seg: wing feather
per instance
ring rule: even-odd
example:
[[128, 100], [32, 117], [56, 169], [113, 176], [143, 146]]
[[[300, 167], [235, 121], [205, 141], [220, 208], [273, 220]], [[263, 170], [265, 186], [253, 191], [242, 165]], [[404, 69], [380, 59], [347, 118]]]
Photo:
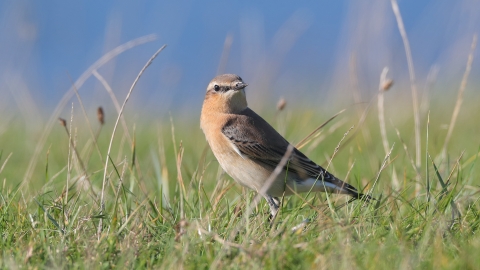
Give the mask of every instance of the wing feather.
[[[283, 157], [288, 147], [289, 143], [265, 121], [259, 116], [249, 109], [247, 109], [244, 115], [238, 115], [229, 119], [223, 127], [222, 132], [239, 151], [242, 157], [247, 157], [267, 166], [275, 168]], [[338, 179], [323, 168], [308, 158], [301, 152], [295, 148], [289, 159], [289, 161], [283, 169], [288, 173], [292, 173], [296, 174], [297, 181], [301, 182], [312, 178], [331, 183], [341, 189], [346, 191], [352, 195], [357, 196], [358, 192], [354, 187]], [[262, 127], [258, 129], [246, 128], [244, 127], [253, 125]]]

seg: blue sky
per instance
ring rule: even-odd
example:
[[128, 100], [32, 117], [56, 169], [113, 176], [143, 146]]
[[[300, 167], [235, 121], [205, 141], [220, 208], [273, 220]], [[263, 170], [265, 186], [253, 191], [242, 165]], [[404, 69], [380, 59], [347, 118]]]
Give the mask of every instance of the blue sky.
[[[237, 73], [250, 83], [254, 98], [266, 95], [262, 91], [278, 96], [295, 97], [299, 91], [320, 93], [314, 97], [349, 87], [341, 80], [349, 74], [349, 65], [354, 54], [363, 92], [374, 91], [382, 68], [389, 65], [393, 78], [408, 81], [408, 73], [403, 46], [389, 1], [376, 0], [366, 1], [188, 1], [20, 1], [0, 1], [0, 94], [5, 97], [3, 103], [22, 105], [23, 99], [31, 99], [35, 106], [48, 109], [56, 104], [71, 85], [69, 75], [74, 80], [104, 53], [125, 42], [149, 34], [157, 35], [157, 40], [128, 51], [99, 70], [122, 100], [138, 72], [155, 50], [164, 44], [168, 45], [141, 80], [133, 102], [144, 105], [145, 110], [169, 110], [176, 107], [190, 107], [199, 108], [206, 84], [217, 72], [226, 36], [233, 38], [225, 72]], [[421, 84], [433, 66], [437, 66], [442, 78], [451, 78], [454, 85], [461, 77], [473, 34], [480, 31], [480, 1], [432, 1], [398, 1], [411, 43], [417, 76]], [[95, 78], [90, 78], [80, 91], [86, 102], [93, 107], [110, 102], [108, 96]], [[477, 61], [471, 74], [479, 73]]]

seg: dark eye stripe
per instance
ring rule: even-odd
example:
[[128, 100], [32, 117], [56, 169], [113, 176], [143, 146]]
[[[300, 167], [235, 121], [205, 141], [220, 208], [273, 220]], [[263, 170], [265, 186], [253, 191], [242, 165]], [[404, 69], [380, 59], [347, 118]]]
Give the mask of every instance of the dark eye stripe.
[[216, 92], [226, 92], [233, 89], [238, 86], [238, 84], [237, 82], [237, 86], [233, 87], [233, 88], [230, 86], [229, 85], [221, 86], [217, 84], [216, 83], [213, 87], [213, 90]]

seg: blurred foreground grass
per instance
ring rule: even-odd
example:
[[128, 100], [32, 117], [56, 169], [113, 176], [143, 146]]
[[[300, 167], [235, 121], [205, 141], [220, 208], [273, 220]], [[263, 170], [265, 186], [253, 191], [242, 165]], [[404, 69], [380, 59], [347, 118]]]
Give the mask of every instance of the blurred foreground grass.
[[[222, 172], [207, 146], [196, 117], [167, 120], [144, 119], [140, 122], [127, 119], [131, 142], [120, 125], [114, 141], [105, 189], [105, 212], [101, 211], [100, 202], [105, 158], [113, 124], [111, 119], [102, 127], [93, 116], [90, 120], [94, 134], [98, 133], [98, 152], [94, 145], [85, 120], [79, 111], [67, 125], [80, 160], [71, 145], [65, 128], [58, 124], [51, 133], [40, 156], [32, 157], [34, 143], [26, 144], [26, 138], [39, 136], [42, 130], [30, 130], [19, 121], [2, 122], [0, 170], [0, 267], [5, 268], [181, 268], [229, 268], [238, 269], [261, 268], [392, 269], [426, 268], [471, 269], [480, 266], [480, 238], [477, 234], [480, 223], [480, 171], [477, 159], [480, 145], [478, 117], [480, 110], [473, 101], [467, 101], [461, 112], [446, 152], [442, 157], [442, 149], [453, 106], [451, 100], [448, 109], [442, 104], [432, 104], [427, 125], [427, 115], [422, 115], [422, 165], [416, 170], [414, 166], [415, 147], [413, 137], [413, 120], [409, 109], [395, 114], [401, 105], [387, 111], [387, 137], [393, 150], [388, 161], [382, 144], [375, 102], [362, 125], [357, 125], [363, 108], [348, 110], [325, 127], [302, 151], [323, 166], [327, 165], [345, 133], [354, 126], [342, 142], [329, 167], [330, 172], [378, 198], [378, 202], [367, 204], [357, 202], [338, 208], [349, 199], [342, 195], [304, 194], [285, 198], [280, 214], [272, 227], [268, 221], [268, 206], [263, 202], [250, 212], [246, 209], [255, 193], [243, 189]], [[330, 117], [334, 113], [295, 108], [291, 101], [283, 111], [265, 108], [260, 113], [294, 144]], [[30, 178], [23, 180], [30, 158], [37, 158], [37, 165]]]

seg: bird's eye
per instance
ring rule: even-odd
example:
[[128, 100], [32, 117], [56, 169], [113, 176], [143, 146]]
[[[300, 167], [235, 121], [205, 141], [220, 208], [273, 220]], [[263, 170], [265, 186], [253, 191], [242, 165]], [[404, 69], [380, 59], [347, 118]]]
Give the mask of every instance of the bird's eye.
[[214, 89], [215, 91], [219, 91], [220, 89], [221, 88], [217, 85], [214, 85]]
[[236, 85], [237, 89], [240, 85], [240, 83], [237, 83]]

